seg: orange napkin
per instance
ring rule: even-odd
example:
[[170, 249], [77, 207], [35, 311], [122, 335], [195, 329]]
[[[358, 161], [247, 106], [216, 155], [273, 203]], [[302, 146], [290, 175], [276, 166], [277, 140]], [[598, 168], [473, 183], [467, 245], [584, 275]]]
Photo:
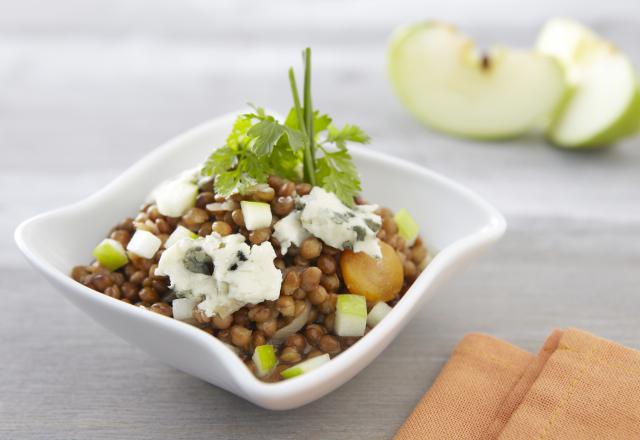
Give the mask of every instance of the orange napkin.
[[640, 439], [640, 353], [580, 330], [553, 331], [536, 357], [510, 344], [487, 335], [469, 333], [459, 344], [431, 388], [422, 399], [396, 435], [395, 440], [415, 439], [468, 440], [516, 439], [521, 440]]

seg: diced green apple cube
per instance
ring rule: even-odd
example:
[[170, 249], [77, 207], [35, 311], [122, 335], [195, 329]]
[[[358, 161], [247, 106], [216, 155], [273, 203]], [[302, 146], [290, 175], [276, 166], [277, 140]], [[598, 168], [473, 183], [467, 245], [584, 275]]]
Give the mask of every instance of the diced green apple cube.
[[192, 183], [178, 180], [163, 184], [157, 191], [155, 197], [158, 210], [163, 215], [171, 217], [179, 217], [185, 214], [188, 210], [194, 206], [198, 191], [198, 186]]
[[193, 239], [197, 238], [197, 234], [191, 231], [187, 228], [179, 224], [177, 227], [164, 243], [164, 248], [168, 248], [179, 241], [183, 239]]
[[378, 302], [370, 311], [367, 317], [367, 323], [370, 327], [374, 327], [393, 309], [389, 305], [384, 302]]
[[394, 217], [394, 219], [398, 227], [398, 233], [405, 241], [409, 246], [413, 245], [418, 235], [419, 229], [418, 225], [413, 218], [405, 208], [399, 210]]
[[128, 263], [128, 259], [125, 250], [121, 243], [117, 240], [106, 238], [96, 246], [93, 251], [93, 255], [100, 265], [111, 271], [114, 271]]
[[283, 378], [288, 379], [307, 373], [317, 368], [326, 363], [330, 360], [329, 354], [325, 354], [318, 356], [312, 358], [299, 363], [289, 368], [284, 370], [280, 373]]
[[270, 227], [272, 219], [271, 207], [268, 203], [249, 201], [241, 201], [241, 208], [246, 229], [250, 231], [263, 228]]
[[147, 259], [152, 258], [160, 247], [162, 243], [160, 239], [150, 232], [139, 229], [134, 234], [127, 246], [128, 251], [139, 256]]
[[254, 363], [256, 367], [258, 376], [263, 377], [271, 373], [277, 364], [277, 360], [274, 349], [273, 345], [262, 345], [256, 347], [252, 358]]
[[195, 299], [189, 298], [177, 298], [172, 301], [172, 308], [173, 318], [178, 320], [183, 321], [189, 322], [194, 320], [193, 315], [193, 309], [197, 302]]
[[367, 310], [365, 297], [361, 295], [345, 294], [338, 295], [336, 307], [336, 314], [334, 326], [335, 333], [339, 336], [347, 337], [348, 336], [363, 336], [365, 332], [367, 320]]

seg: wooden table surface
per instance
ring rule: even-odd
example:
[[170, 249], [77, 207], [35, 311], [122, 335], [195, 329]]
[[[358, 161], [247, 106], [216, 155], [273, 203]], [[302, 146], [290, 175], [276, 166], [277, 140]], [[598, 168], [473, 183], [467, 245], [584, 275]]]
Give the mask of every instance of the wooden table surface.
[[[610, 150], [581, 153], [557, 151], [535, 136], [511, 142], [475, 144], [434, 134], [411, 119], [394, 99], [384, 73], [384, 48], [390, 31], [401, 22], [432, 17], [449, 20], [474, 33], [483, 44], [501, 42], [524, 46], [533, 41], [538, 26], [547, 16], [568, 15], [582, 19], [616, 41], [640, 64], [640, 2], [624, 0], [487, 1], [409, 2], [374, 1], [270, 2], [222, 1], [61, 0], [54, 2], [0, 0], [0, 290], [0, 439], [224, 438], [389, 439], [434, 379], [458, 340], [468, 331], [488, 332], [534, 351], [554, 327], [576, 326], [640, 349], [640, 221], [640, 139], [627, 141]], [[314, 48], [314, 103], [339, 121], [359, 123], [375, 138], [371, 148], [411, 160], [465, 183], [497, 206], [509, 220], [509, 230], [503, 240], [442, 288], [391, 346], [368, 368], [334, 393], [301, 409], [284, 412], [268, 412], [221, 390], [161, 364], [105, 331], [69, 304], [26, 264], [13, 243], [12, 231], [20, 221], [36, 213], [81, 199], [106, 183], [160, 142], [206, 119], [237, 108], [250, 101], [284, 111], [290, 106], [286, 69], [299, 61], [299, 50], [308, 43]]]

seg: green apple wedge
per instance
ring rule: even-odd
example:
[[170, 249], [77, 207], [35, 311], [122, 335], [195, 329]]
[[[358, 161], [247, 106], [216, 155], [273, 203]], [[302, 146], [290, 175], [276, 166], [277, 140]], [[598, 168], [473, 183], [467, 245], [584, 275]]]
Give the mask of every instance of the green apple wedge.
[[473, 42], [450, 25], [437, 22], [423, 22], [399, 29], [392, 37], [388, 51], [388, 71], [393, 88], [406, 107], [418, 120], [435, 129], [458, 136], [483, 140], [495, 140], [515, 137], [539, 126], [555, 111], [562, 102], [568, 88], [562, 67], [554, 58], [536, 52], [498, 47], [483, 55], [477, 50]]
[[548, 134], [550, 141], [560, 147], [571, 148], [604, 147], [612, 144], [618, 140], [636, 133], [640, 128], [640, 93], [636, 72], [629, 58], [610, 43], [604, 40], [583, 25], [567, 19], [553, 19], [545, 24], [538, 37], [536, 48], [540, 53], [555, 57], [562, 63], [571, 87], [570, 97], [564, 104], [549, 127]]

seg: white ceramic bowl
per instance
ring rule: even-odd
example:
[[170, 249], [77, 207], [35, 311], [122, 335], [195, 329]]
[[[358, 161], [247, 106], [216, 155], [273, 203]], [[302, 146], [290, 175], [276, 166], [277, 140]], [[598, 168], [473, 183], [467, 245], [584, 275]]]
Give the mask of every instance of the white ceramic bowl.
[[322, 367], [302, 376], [278, 383], [264, 383], [255, 378], [234, 353], [215, 338], [192, 326], [128, 304], [98, 293], [69, 278], [72, 266], [88, 263], [92, 259], [91, 250], [114, 224], [135, 213], [151, 189], [161, 181], [195, 165], [209, 154], [213, 146], [223, 144], [237, 112], [212, 120], [189, 131], [153, 151], [100, 191], [79, 203], [39, 215], [22, 223], [15, 232], [16, 242], [29, 261], [41, 272], [73, 303], [111, 331], [167, 364], [227, 390], [265, 408], [282, 410], [301, 406], [325, 395], [349, 380], [382, 352], [430, 297], [437, 282], [459, 269], [462, 263], [503, 235], [506, 221], [496, 210], [476, 195], [454, 182], [413, 164], [363, 148], [351, 148], [365, 187], [364, 195], [372, 202], [395, 209], [407, 207], [419, 223], [422, 235], [429, 248], [438, 250], [437, 255], [386, 318], [353, 346]]

